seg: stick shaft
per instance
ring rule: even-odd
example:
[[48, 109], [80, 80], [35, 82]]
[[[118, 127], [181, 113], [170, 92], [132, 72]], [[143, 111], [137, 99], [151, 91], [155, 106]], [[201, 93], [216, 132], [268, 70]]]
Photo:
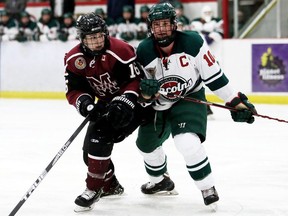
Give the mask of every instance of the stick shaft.
[[41, 174], [32, 185], [28, 191], [26, 192], [22, 198], [14, 208], [9, 215], [10, 216], [14, 216], [34, 191], [37, 187], [42, 181], [45, 177], [46, 175], [52, 168], [64, 153], [70, 145], [72, 142], [81, 131], [82, 130], [89, 120], [89, 116], [87, 116], [84, 120], [71, 136], [58, 152], [52, 160]]
[[[237, 109], [223, 105], [215, 103], [210, 102], [208, 101], [204, 101], [193, 98], [185, 97], [181, 96], [177, 96], [180, 98], [184, 100], [193, 102], [197, 103], [204, 104], [217, 107], [227, 109], [233, 111], [238, 111]], [[270, 116], [253, 113], [253, 115], [258, 117], [265, 118], [270, 120], [274, 120], [279, 122], [288, 123], [288, 120], [281, 119], [273, 117], [270, 117]]]

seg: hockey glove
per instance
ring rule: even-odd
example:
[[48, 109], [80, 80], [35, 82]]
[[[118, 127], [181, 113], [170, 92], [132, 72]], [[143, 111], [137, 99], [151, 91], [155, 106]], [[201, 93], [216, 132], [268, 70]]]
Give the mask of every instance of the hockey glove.
[[94, 102], [92, 98], [90, 96], [86, 95], [83, 95], [79, 97], [76, 104], [77, 109], [80, 114], [85, 117], [89, 114], [90, 116], [90, 121], [97, 121], [102, 115], [105, 109], [105, 105], [100, 103], [94, 104]]
[[257, 114], [257, 112], [253, 104], [250, 103], [246, 95], [240, 92], [239, 92], [237, 97], [233, 98], [231, 102], [226, 103], [226, 106], [232, 107], [237, 109], [239, 111], [231, 111], [231, 115], [233, 120], [236, 122], [246, 122], [250, 124], [252, 124], [253, 123], [255, 119], [254, 120], [253, 114]]
[[144, 96], [151, 97], [155, 95], [160, 90], [160, 86], [157, 80], [153, 79], [144, 79], [142, 80], [141, 80], [140, 84], [141, 94]]
[[132, 120], [134, 116], [134, 110], [137, 98], [137, 96], [133, 94], [125, 94], [118, 96], [114, 97], [109, 106], [108, 107], [107, 119], [115, 129], [118, 129], [127, 126]]

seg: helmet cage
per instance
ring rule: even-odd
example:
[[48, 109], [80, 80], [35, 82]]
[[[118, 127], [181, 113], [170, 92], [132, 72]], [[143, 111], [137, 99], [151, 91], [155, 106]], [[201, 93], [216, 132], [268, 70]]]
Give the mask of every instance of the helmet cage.
[[[161, 4], [153, 5], [149, 12], [149, 14], [147, 20], [148, 29], [149, 33], [154, 39], [158, 44], [159, 46], [164, 47], [169, 45], [174, 41], [175, 37], [175, 32], [177, 28], [176, 12], [175, 11], [174, 7], [169, 3], [163, 3]], [[170, 19], [170, 23], [173, 25], [172, 32], [171, 36], [166, 37], [159, 39], [154, 37], [154, 34], [152, 29], [152, 25], [153, 21], [157, 20], [161, 20], [164, 19]]]
[[[100, 16], [93, 12], [81, 16], [77, 19], [76, 23], [77, 33], [78, 39], [80, 40], [82, 47], [84, 51], [94, 56], [100, 55], [103, 54], [107, 47], [108, 47], [109, 43], [108, 36], [109, 38], [109, 32], [106, 24], [104, 20]], [[98, 51], [92, 51], [89, 47], [85, 45], [84, 40], [85, 36], [87, 35], [94, 34], [96, 33], [103, 33], [105, 40], [103, 49]]]

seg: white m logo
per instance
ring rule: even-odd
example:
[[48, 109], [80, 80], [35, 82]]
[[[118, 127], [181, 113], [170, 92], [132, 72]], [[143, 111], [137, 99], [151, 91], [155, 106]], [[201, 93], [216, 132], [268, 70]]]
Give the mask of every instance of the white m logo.
[[117, 84], [114, 80], [113, 83], [110, 79], [110, 76], [108, 72], [107, 72], [104, 74], [100, 75], [99, 80], [98, 80], [93, 77], [87, 77], [88, 80], [90, 84], [90, 86], [102, 96], [105, 96], [105, 94], [108, 90], [110, 93], [111, 94], [113, 94], [119, 90], [119, 87], [117, 87]]

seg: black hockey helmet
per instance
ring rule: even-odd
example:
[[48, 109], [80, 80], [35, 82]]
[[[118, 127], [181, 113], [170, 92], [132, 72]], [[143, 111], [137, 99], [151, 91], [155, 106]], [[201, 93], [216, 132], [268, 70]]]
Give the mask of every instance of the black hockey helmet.
[[[85, 52], [86, 52], [95, 56], [102, 54], [106, 49], [109, 45], [109, 32], [106, 24], [102, 17], [93, 12], [91, 13], [90, 13], [79, 16], [76, 22], [77, 34], [83, 48]], [[105, 44], [103, 49], [99, 51], [93, 51], [88, 48], [84, 43], [83, 41], [86, 35], [98, 33], [100, 32], [103, 33], [105, 38]]]
[[[163, 47], [167, 46], [173, 42], [175, 37], [175, 32], [177, 28], [176, 13], [174, 7], [169, 3], [161, 3], [152, 6], [149, 12], [148, 19], [147, 18], [149, 32], [154, 38], [158, 44], [158, 45]], [[153, 21], [157, 20], [161, 20], [162, 19], [170, 19], [171, 24], [175, 26], [174, 27], [172, 30], [172, 35], [168, 37], [165, 37], [160, 39], [156, 39], [153, 34], [152, 27], [152, 25]]]

